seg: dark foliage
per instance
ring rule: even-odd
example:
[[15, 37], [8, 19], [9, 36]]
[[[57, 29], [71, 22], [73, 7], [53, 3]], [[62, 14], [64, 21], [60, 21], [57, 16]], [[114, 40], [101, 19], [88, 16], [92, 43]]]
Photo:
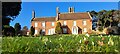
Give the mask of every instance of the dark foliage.
[[15, 30], [12, 26], [4, 25], [3, 27], [4, 31], [3, 29], [2, 33], [5, 37], [6, 36], [14, 36], [15, 34]]
[[28, 29], [27, 25], [26, 27], [25, 25], [22, 30], [22, 35], [27, 35]]
[[14, 20], [19, 14], [21, 10], [21, 2], [2, 2], [2, 25], [9, 25], [10, 21], [10, 20]]
[[30, 31], [30, 35], [34, 35], [35, 31], [35, 28], [32, 26], [31, 25]]
[[17, 22], [14, 26], [15, 32], [16, 35], [20, 34], [21, 30], [21, 25], [18, 23]]

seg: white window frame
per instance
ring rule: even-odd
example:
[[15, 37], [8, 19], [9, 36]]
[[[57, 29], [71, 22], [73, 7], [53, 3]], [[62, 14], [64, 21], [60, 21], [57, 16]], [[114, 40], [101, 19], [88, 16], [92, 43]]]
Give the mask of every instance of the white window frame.
[[[73, 25], [72, 30], [72, 34], [78, 34], [78, 27], [76, 26], [74, 27]], [[76, 27], [76, 28], [75, 29], [75, 27]]]
[[73, 21], [73, 26], [76, 26], [76, 21]]
[[38, 30], [35, 30], [35, 34], [39, 33], [38, 32]]
[[54, 22], [51, 22], [51, 25], [54, 26]]
[[87, 21], [85, 20], [83, 20], [83, 25], [87, 25]]
[[67, 25], [67, 22], [65, 21], [64, 20], [63, 25]]
[[56, 34], [55, 33], [55, 29], [53, 28], [49, 29], [48, 30], [48, 35]]
[[54, 34], [55, 33], [55, 29], [53, 27], [51, 30], [51, 34]]
[[38, 23], [36, 21], [35, 23], [35, 27], [38, 27]]
[[87, 28], [84, 28], [83, 31], [86, 32], [87, 32]]
[[45, 22], [42, 22], [42, 27], [45, 27]]
[[42, 29], [42, 32], [45, 32], [45, 29]]
[[48, 35], [51, 35], [51, 29], [48, 29]]

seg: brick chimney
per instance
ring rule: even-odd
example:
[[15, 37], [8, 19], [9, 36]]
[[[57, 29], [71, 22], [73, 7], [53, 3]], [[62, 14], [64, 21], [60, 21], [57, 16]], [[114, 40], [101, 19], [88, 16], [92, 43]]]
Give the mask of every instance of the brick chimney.
[[69, 7], [69, 9], [68, 7], [69, 13], [74, 13], [74, 8], [73, 7]]
[[32, 18], [35, 18], [35, 12], [36, 11], [32, 10]]
[[56, 7], [56, 13], [57, 17], [56, 15], [56, 21], [60, 20], [59, 19], [59, 16], [60, 12], [59, 11], [59, 7]]

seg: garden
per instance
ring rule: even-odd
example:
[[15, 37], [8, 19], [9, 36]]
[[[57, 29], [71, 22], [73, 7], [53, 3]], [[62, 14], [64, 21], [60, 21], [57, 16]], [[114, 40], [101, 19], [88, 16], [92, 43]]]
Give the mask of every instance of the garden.
[[21, 37], [3, 37], [2, 40], [2, 52], [120, 52], [120, 44], [119, 46], [120, 42], [120, 40], [119, 42], [120, 38], [119, 35], [48, 35], [50, 36], [46, 36], [32, 37], [23, 37], [25, 36]]

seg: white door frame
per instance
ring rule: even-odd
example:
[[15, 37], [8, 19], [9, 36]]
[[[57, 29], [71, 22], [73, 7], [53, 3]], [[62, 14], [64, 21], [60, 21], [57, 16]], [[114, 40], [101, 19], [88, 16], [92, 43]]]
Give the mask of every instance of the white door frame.
[[72, 34], [78, 34], [78, 27], [77, 26], [73, 26], [72, 29]]

